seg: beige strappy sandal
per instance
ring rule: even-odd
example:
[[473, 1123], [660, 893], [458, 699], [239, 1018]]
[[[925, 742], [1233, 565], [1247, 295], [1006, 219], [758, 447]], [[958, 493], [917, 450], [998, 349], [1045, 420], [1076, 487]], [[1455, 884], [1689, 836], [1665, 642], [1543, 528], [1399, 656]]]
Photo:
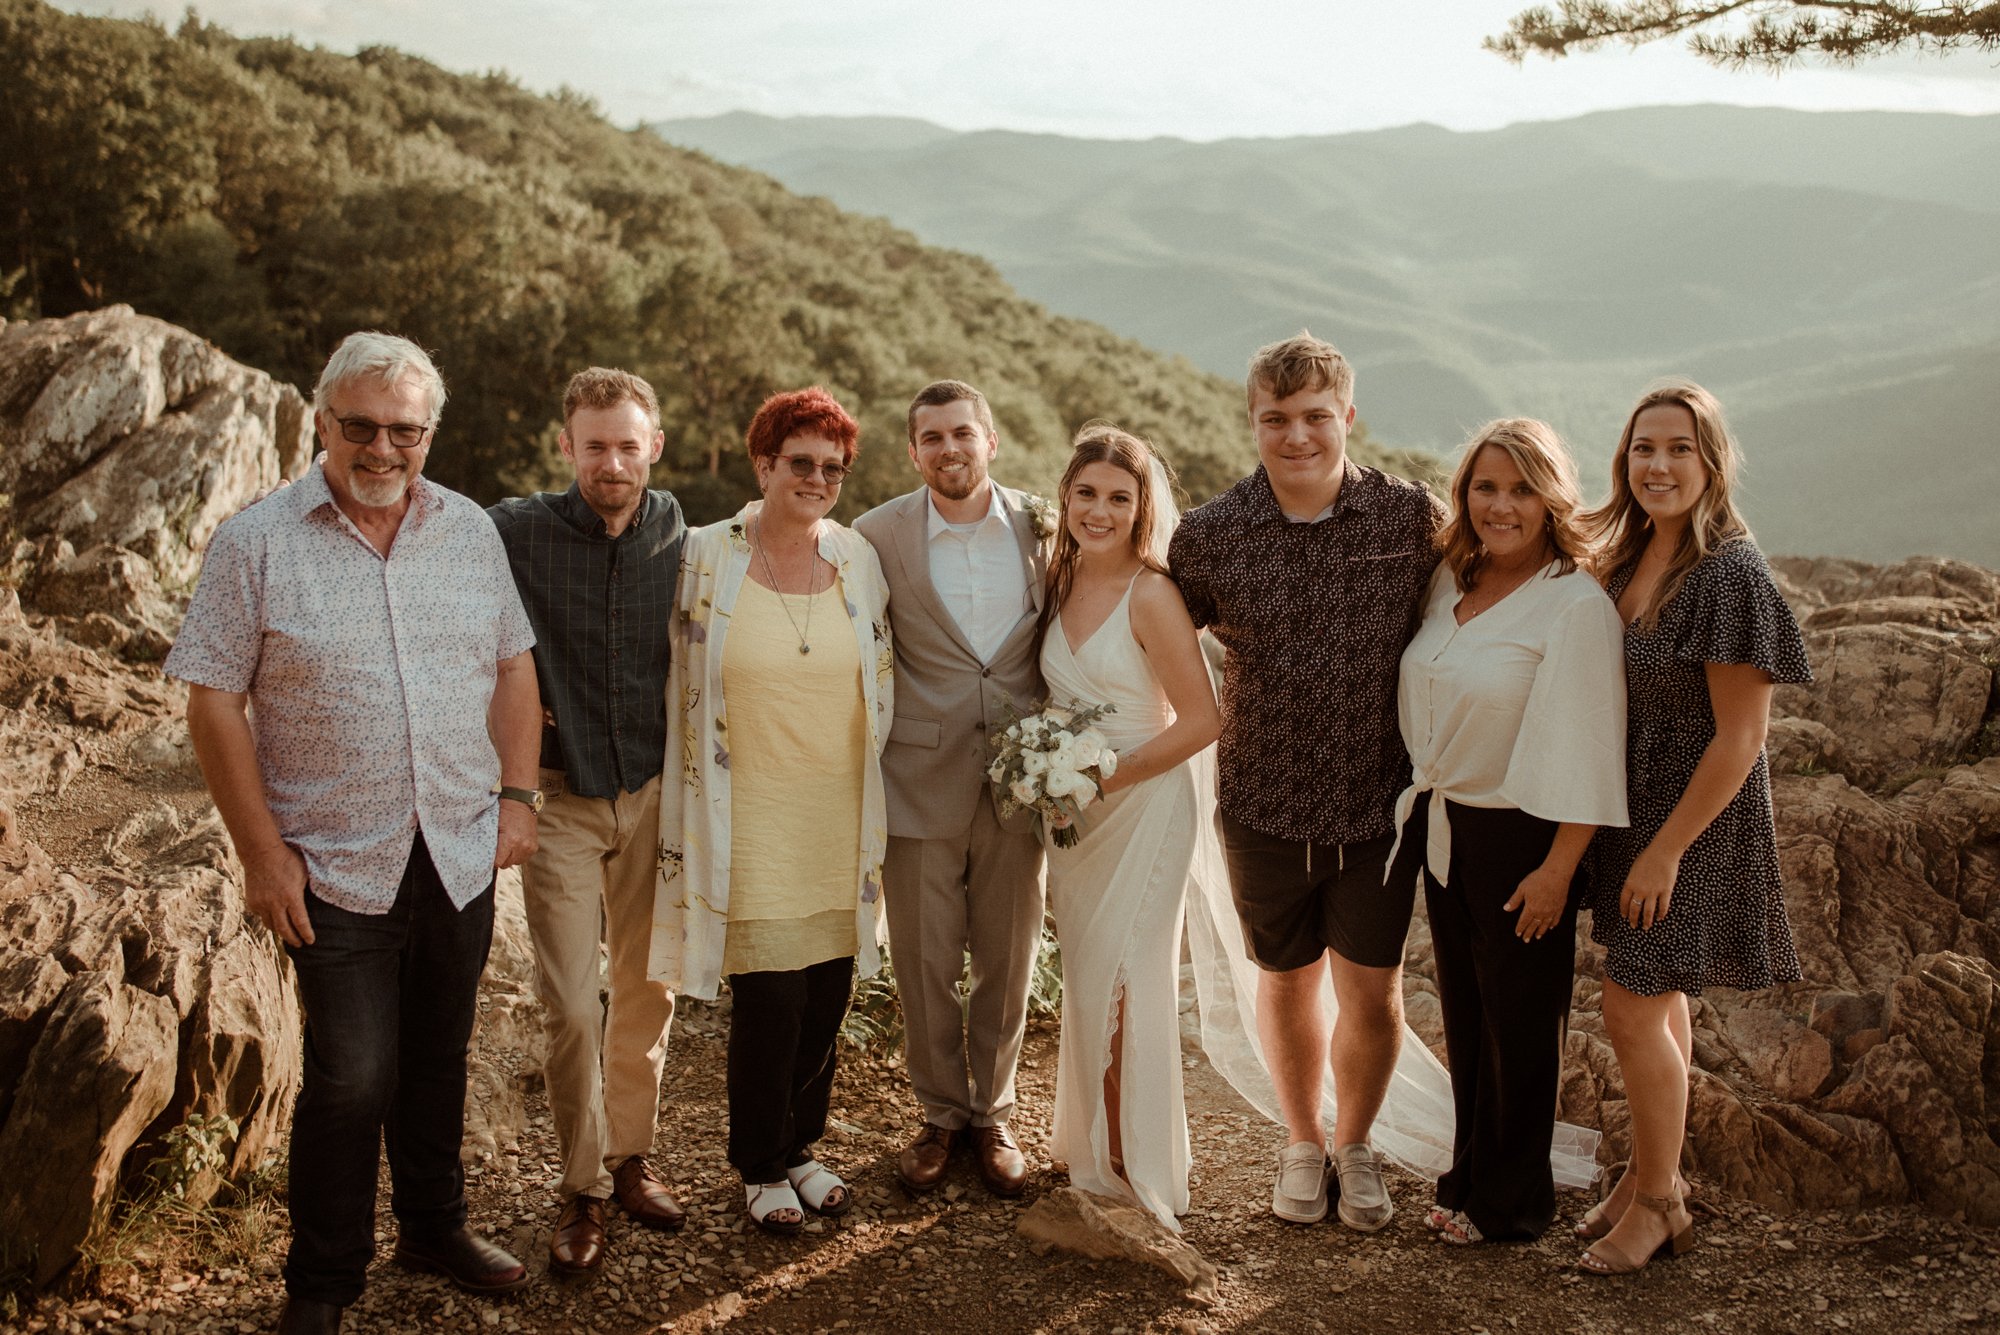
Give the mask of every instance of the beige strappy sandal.
[[1692, 1218], [1681, 1197], [1676, 1195], [1658, 1196], [1635, 1192], [1633, 1206], [1658, 1212], [1666, 1218], [1670, 1235], [1649, 1254], [1634, 1258], [1602, 1238], [1578, 1260], [1577, 1268], [1584, 1273], [1601, 1276], [1635, 1273], [1665, 1251], [1677, 1257], [1694, 1246], [1694, 1231]]

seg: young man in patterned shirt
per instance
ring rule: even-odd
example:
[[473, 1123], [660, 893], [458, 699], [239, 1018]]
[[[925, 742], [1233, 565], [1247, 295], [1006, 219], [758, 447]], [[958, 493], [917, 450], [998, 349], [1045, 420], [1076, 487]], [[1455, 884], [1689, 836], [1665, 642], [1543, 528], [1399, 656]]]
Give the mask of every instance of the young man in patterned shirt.
[[[1384, 888], [1385, 862], [1393, 841], [1393, 803], [1410, 770], [1397, 725], [1396, 688], [1399, 658], [1414, 632], [1437, 555], [1431, 542], [1443, 509], [1422, 487], [1348, 461], [1345, 441], [1354, 418], [1353, 371], [1335, 347], [1305, 333], [1257, 351], [1246, 384], [1261, 466], [1235, 486], [1185, 516], [1171, 544], [1170, 566], [1197, 626], [1207, 627], [1227, 649], [1219, 757], [1219, 808], [1234, 900], [1261, 977], [1256, 1010], [1260, 1037], [1289, 1135], [1273, 1197], [1274, 1213], [1293, 1222], [1313, 1223], [1326, 1215], [1329, 1158], [1319, 1114], [1323, 1073], [1331, 1066], [1338, 1104], [1331, 1164], [1339, 1176], [1342, 1223], [1368, 1233], [1386, 1225], [1393, 1211], [1368, 1139], [1401, 1050], [1401, 955], [1413, 904], [1413, 884]], [[1339, 1015], [1329, 1042], [1318, 997], [1326, 974], [1334, 986]]]

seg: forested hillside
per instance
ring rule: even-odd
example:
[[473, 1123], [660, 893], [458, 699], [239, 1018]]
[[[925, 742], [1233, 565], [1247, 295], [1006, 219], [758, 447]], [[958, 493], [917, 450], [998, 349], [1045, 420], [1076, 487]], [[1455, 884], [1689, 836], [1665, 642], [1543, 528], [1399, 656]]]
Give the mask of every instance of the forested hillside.
[[1050, 486], [1074, 426], [1107, 415], [1163, 445], [1198, 498], [1245, 470], [1252, 459], [1240, 387], [1080, 320], [1055, 317], [1013, 292], [985, 260], [923, 245], [896, 227], [792, 194], [768, 178], [609, 124], [583, 95], [534, 96], [504, 76], [462, 77], [385, 47], [348, 57], [282, 40], [241, 40], [192, 16], [179, 28], [68, 15], [36, 0], [0, 0], [0, 309], [13, 316], [59, 315], [119, 300], [202, 333], [232, 355], [306, 387], [338, 337], [361, 326], [401, 331], [434, 350], [453, 394], [428, 472], [482, 500], [553, 482], [560, 387], [571, 370], [596, 362], [642, 372], [661, 390], [668, 455], [663, 477], [703, 520], [729, 512], [751, 491], [740, 431], [765, 393], [825, 382], [863, 422], [861, 469], [837, 513], [844, 518], [915, 483], [903, 447], [902, 413], [912, 391], [931, 378], [959, 375], [988, 390], [1004, 437], [998, 474], [1026, 486]]

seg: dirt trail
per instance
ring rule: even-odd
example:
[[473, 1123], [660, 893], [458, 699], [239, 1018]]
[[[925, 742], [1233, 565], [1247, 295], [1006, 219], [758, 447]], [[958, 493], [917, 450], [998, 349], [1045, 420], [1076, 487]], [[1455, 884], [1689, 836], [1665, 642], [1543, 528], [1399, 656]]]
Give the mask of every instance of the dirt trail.
[[[665, 1236], [632, 1227], [614, 1212], [612, 1257], [598, 1276], [565, 1282], [546, 1275], [545, 1246], [553, 1217], [554, 1145], [539, 1092], [521, 1152], [482, 1166], [468, 1182], [473, 1221], [531, 1260], [538, 1282], [512, 1299], [481, 1300], [379, 1261], [348, 1331], [578, 1332], [606, 1335], [703, 1330], [1037, 1332], [1412, 1331], [1931, 1331], [2000, 1329], [2000, 1234], [1932, 1219], [1912, 1210], [1775, 1218], [1742, 1203], [1701, 1198], [1697, 1249], [1625, 1281], [1577, 1277], [1567, 1227], [1587, 1205], [1581, 1194], [1564, 1193], [1564, 1221], [1537, 1245], [1447, 1249], [1421, 1227], [1427, 1185], [1406, 1175], [1393, 1179], [1398, 1215], [1384, 1233], [1364, 1238], [1330, 1223], [1303, 1229], [1275, 1222], [1266, 1206], [1279, 1135], [1192, 1052], [1187, 1073], [1195, 1172], [1186, 1238], [1223, 1271], [1217, 1307], [1195, 1307], [1165, 1276], [1125, 1265], [1034, 1254], [1014, 1232], [1021, 1212], [1060, 1180], [1045, 1156], [1056, 1059], [1053, 1028], [1037, 1026], [1023, 1058], [1021, 1140], [1038, 1169], [1020, 1202], [995, 1201], [960, 1162], [939, 1194], [913, 1202], [894, 1184], [893, 1157], [918, 1120], [897, 1060], [845, 1051], [832, 1131], [821, 1156], [856, 1185], [859, 1204], [843, 1221], [816, 1221], [799, 1238], [771, 1238], [745, 1225], [740, 1189], [723, 1159], [723, 1011], [689, 1004], [676, 1024], [657, 1159], [693, 1215], [685, 1233]], [[253, 1273], [153, 1269], [119, 1278], [103, 1296], [25, 1311], [13, 1330], [267, 1331], [282, 1300], [275, 1253]], [[384, 1254], [390, 1238], [384, 1186]]]

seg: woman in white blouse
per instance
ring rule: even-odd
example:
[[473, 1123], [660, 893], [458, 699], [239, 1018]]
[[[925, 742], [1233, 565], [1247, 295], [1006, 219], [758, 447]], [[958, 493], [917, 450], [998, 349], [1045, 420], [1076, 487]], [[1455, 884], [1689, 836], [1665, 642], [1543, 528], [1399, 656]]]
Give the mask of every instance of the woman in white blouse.
[[1422, 626], [1401, 660], [1398, 713], [1414, 774], [1397, 807], [1400, 843], [1390, 875], [1423, 875], [1455, 1107], [1453, 1167], [1440, 1179], [1429, 1225], [1450, 1243], [1534, 1239], [1553, 1221], [1555, 1205], [1550, 1155], [1573, 967], [1576, 909], [1570, 882], [1596, 826], [1625, 824], [1623, 660], [1617, 610], [1578, 562], [1586, 547], [1574, 521], [1581, 504], [1573, 462], [1553, 429], [1538, 420], [1506, 418], [1483, 427], [1467, 447], [1451, 481], [1452, 516], [1437, 538], [1443, 558], [1432, 583]]

